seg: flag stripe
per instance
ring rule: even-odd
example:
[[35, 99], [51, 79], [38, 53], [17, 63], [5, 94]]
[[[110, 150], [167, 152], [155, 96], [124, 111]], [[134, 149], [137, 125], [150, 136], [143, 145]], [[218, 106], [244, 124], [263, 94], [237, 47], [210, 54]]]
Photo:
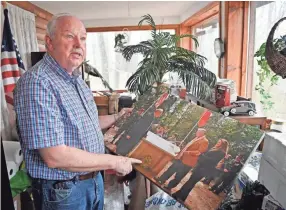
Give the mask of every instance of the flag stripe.
[[4, 88], [5, 93], [10, 92], [12, 92], [16, 85], [14, 82], [13, 84], [5, 85]]
[[15, 64], [19, 64], [18, 63], [16, 58], [3, 58], [5, 59], [1, 59], [1, 65]]
[[11, 71], [12, 69], [16, 70], [20, 68], [19, 67], [17, 64], [11, 64], [13, 65], [9, 64], [7, 65], [5, 65], [1, 66], [1, 70], [2, 72]]
[[1, 59], [6, 58], [16, 58], [16, 52], [14, 51], [8, 52], [10, 51], [3, 51], [1, 55]]
[[[7, 103], [12, 104], [10, 105], [14, 105], [13, 101], [13, 97], [12, 99], [9, 95], [6, 94], [5, 96]], [[15, 86], [15, 85], [14, 84], [14, 86]]]
[[2, 78], [4, 79], [12, 77], [20, 77], [20, 71], [18, 70], [14, 70], [10, 71], [2, 72]]
[[7, 78], [3, 79], [3, 82], [4, 86], [7, 85], [11, 85], [9, 84], [16, 83], [19, 79], [21, 77], [9, 77], [11, 78]]

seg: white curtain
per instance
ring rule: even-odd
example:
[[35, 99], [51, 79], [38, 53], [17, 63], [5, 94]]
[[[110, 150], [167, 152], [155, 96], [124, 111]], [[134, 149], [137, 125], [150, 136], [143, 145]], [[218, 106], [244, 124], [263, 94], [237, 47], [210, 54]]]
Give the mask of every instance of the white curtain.
[[196, 52], [201, 55], [206, 56], [207, 60], [205, 64], [205, 68], [217, 75], [218, 75], [218, 63], [219, 59], [216, 56], [214, 50], [214, 40], [219, 37], [219, 28], [218, 17], [205, 25], [201, 25], [199, 26], [194, 28], [194, 35], [197, 36], [197, 37], [199, 44], [198, 48], [196, 48]]
[[[38, 46], [36, 32], [35, 15], [32, 13], [7, 3], [8, 14], [11, 30], [16, 42], [24, 64], [26, 70], [31, 67], [31, 51], [38, 51]], [[11, 107], [7, 105], [5, 98], [3, 85], [2, 80], [2, 74], [0, 74], [0, 81], [1, 103], [1, 135], [3, 140], [17, 140], [18, 138], [16, 131], [15, 124], [15, 113]], [[1, 44], [2, 42], [3, 31], [4, 15], [4, 9], [1, 4]]]
[[21, 55], [26, 70], [31, 67], [31, 52], [39, 51], [38, 50], [38, 45], [36, 33], [36, 30], [35, 15], [32, 13], [15, 6], [10, 4], [7, 4], [9, 19], [12, 32], [13, 35], [15, 39]]
[[[95, 67], [102, 75], [106, 81], [110, 84], [111, 88], [116, 89], [126, 89], [125, 85], [129, 77], [137, 70], [139, 62], [144, 58], [141, 54], [135, 54], [132, 58], [130, 62], [126, 62], [121, 53], [115, 52], [114, 46], [115, 42], [115, 36], [120, 33], [125, 33], [128, 37], [127, 41], [128, 41], [127, 45], [139, 44], [139, 42], [151, 39], [151, 32], [147, 30], [148, 31], [134, 31], [112, 32], [104, 32], [88, 33], [87, 38], [87, 59], [91, 65]], [[106, 90], [102, 83], [100, 79], [90, 76], [91, 90], [95, 91], [102, 90]], [[173, 34], [176, 32], [173, 30], [162, 30]], [[88, 76], [85, 74], [85, 78]]]

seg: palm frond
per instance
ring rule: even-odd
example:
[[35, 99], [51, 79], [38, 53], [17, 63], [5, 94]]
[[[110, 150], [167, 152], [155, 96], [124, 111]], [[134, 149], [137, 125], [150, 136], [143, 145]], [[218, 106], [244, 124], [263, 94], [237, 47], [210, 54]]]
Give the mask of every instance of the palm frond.
[[205, 65], [206, 57], [205, 57], [194, 52], [181, 47], [174, 47], [172, 50], [174, 51], [174, 55], [170, 57], [170, 61], [171, 60], [182, 58], [185, 58], [185, 60], [189, 60], [190, 62], [194, 62], [195, 64], [199, 66], [203, 66]]
[[149, 14], [142, 16], [142, 19], [139, 21], [138, 26], [141, 26], [145, 20], [149, 25], [150, 25], [152, 29], [151, 34], [153, 38], [156, 36], [156, 25], [151, 15]]
[[172, 35], [173, 42], [176, 43], [179, 41], [181, 40], [179, 39], [187, 38], [191, 38], [194, 42], [196, 47], [200, 46], [199, 45], [199, 43], [196, 36], [189, 34], [185, 34], [179, 35], [179, 36], [175, 34], [176, 35]]
[[194, 67], [192, 63], [189, 63], [189, 65], [180, 65], [177, 63], [171, 63], [168, 69], [171, 72], [176, 72], [179, 76], [185, 85], [188, 92], [189, 92], [196, 97], [203, 100], [209, 99], [211, 92], [212, 88], [215, 86], [216, 80], [216, 75], [209, 71], [203, 67], [195, 66]]
[[133, 55], [137, 53], [140, 53], [144, 55], [142, 56], [146, 56], [149, 52], [152, 47], [152, 44], [150, 42], [146, 41], [142, 42], [138, 43], [140, 44], [135, 45], [131, 45], [124, 47], [123, 51], [122, 52], [123, 57], [128, 61], [130, 61]]
[[183, 71], [187, 73], [190, 72], [195, 74], [196, 75], [205, 83], [211, 88], [213, 88], [215, 85], [217, 80], [217, 76], [212, 72], [208, 70], [202, 66], [198, 65], [183, 58], [177, 58], [169, 61], [169, 66], [168, 68], [169, 70], [176, 69], [179, 71]]
[[148, 58], [150, 59], [145, 58], [147, 59], [143, 59], [139, 64], [139, 67], [135, 73], [127, 80], [126, 86], [130, 92], [140, 93], [141, 94], [145, 92], [150, 86], [150, 84], [153, 84], [159, 80], [160, 74], [159, 76], [159, 71], [158, 71], [155, 66], [155, 69], [151, 69], [153, 68], [152, 61], [152, 59]]

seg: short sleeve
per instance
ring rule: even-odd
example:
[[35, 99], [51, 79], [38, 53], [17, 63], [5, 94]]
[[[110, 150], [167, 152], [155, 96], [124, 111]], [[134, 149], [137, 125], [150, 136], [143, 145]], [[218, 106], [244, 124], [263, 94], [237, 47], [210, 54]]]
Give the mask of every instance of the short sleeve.
[[16, 115], [17, 125], [17, 129], [22, 145], [23, 146], [29, 149], [36, 149], [54, 146], [64, 144], [64, 130], [63, 123], [61, 117], [61, 113], [54, 93], [48, 82], [42, 78], [38, 76], [33, 75], [33, 73], [27, 73], [18, 82], [14, 92], [14, 104]]

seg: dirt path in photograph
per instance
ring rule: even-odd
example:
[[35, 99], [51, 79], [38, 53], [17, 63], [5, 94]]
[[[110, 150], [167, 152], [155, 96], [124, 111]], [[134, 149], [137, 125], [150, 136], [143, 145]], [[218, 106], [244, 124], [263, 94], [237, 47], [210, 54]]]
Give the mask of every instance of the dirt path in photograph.
[[187, 198], [186, 202], [186, 206], [193, 210], [206, 210], [217, 209], [219, 205], [222, 201], [224, 199], [225, 195], [226, 194], [222, 193], [219, 195], [214, 194], [213, 192], [208, 189], [209, 186], [202, 183], [203, 182], [198, 182]]
[[[220, 204], [224, 199], [225, 197], [225, 193], [223, 193], [223, 192], [218, 195], [209, 190], [209, 185], [204, 184], [202, 182], [198, 182], [193, 189], [189, 194], [184, 204], [186, 207], [192, 210], [214, 210], [218, 208]], [[191, 172], [189, 172], [174, 189], [173, 193], [177, 191], [185, 184], [187, 180], [189, 180], [191, 176]], [[169, 178], [164, 185], [168, 185], [168, 184], [171, 180], [175, 178], [175, 174]], [[156, 181], [153, 178], [152, 181]], [[214, 184], [212, 183], [210, 185], [211, 186]]]

